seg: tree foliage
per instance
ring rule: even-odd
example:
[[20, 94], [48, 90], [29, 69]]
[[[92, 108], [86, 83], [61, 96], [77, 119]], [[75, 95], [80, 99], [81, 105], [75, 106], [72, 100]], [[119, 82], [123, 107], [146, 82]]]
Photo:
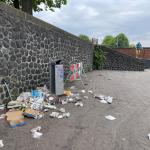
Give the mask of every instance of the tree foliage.
[[123, 48], [128, 48], [129, 46], [129, 41], [127, 37], [124, 33], [121, 33], [119, 34], [115, 37], [114, 37], [110, 35], [105, 36], [105, 38], [103, 40], [102, 44], [107, 46], [110, 47], [114, 48], [118, 47]]
[[118, 47], [124, 48], [128, 48], [129, 46], [129, 41], [126, 35], [122, 33], [118, 34], [115, 38], [117, 48]]
[[105, 37], [102, 43], [102, 44], [107, 46], [110, 47], [115, 47], [115, 40], [113, 36], [109, 35], [105, 36]]
[[[67, 0], [32, 0], [32, 2], [33, 10], [36, 11], [49, 10], [54, 11], [54, 8], [61, 8], [62, 5], [66, 5], [67, 4]], [[45, 4], [45, 5], [44, 9], [40, 7], [39, 8], [40, 4], [43, 4], [41, 3]]]
[[90, 38], [86, 35], [81, 34], [80, 33], [79, 38], [85, 41], [91, 42]]
[[[54, 8], [61, 8], [62, 5], [66, 5], [67, 4], [67, 0], [31, 0], [32, 9], [35, 11], [49, 10], [54, 11]], [[0, 1], [15, 7], [15, 8], [20, 9], [25, 6], [22, 6], [22, 0], [0, 0]], [[44, 8], [39, 7], [41, 6], [39, 5], [44, 4]]]
[[95, 46], [94, 51], [94, 53], [93, 58], [94, 56], [93, 61], [93, 66], [95, 70], [98, 70], [103, 68], [104, 63], [106, 59], [106, 52], [103, 51], [99, 46]]

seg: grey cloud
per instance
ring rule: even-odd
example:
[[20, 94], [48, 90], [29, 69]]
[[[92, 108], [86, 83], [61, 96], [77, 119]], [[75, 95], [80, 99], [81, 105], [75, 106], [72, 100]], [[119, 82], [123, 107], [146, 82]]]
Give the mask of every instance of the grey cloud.
[[150, 25], [150, 10], [149, 12], [150, 6], [150, 1], [148, 0], [135, 0], [137, 1], [129, 0], [74, 0], [69, 0], [68, 4], [60, 9], [56, 9], [56, 11], [55, 12], [45, 11], [38, 13], [34, 13], [34, 17], [35, 16], [45, 21], [55, 25], [63, 29], [76, 35], [82, 34], [86, 34], [91, 37], [95, 37], [100, 39], [101, 40], [102, 40], [104, 36], [109, 34], [111, 35], [115, 35], [121, 32], [126, 33], [132, 43], [135, 42], [141, 41], [142, 42], [144, 46], [150, 46], [150, 33], [149, 27]]

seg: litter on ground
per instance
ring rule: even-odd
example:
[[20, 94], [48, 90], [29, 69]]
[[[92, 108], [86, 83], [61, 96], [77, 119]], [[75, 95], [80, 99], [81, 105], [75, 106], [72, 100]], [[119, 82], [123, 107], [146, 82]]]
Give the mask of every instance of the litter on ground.
[[3, 140], [0, 140], [0, 148], [4, 147]]
[[64, 108], [60, 108], [59, 111], [63, 113], [65, 113], [65, 109]]
[[5, 105], [3, 104], [1, 105], [0, 106], [0, 110], [4, 110], [5, 109]]
[[7, 120], [9, 123], [11, 127], [13, 127], [22, 126], [26, 124], [25, 120], [24, 119], [23, 112], [19, 110], [20, 111], [9, 111], [6, 113], [7, 119]]
[[105, 100], [109, 103], [107, 104], [111, 104], [113, 100], [113, 97], [107, 96], [109, 97], [105, 97]]
[[58, 117], [60, 113], [58, 112], [52, 112], [50, 115], [50, 117], [54, 118], [58, 118]]
[[88, 99], [88, 96], [84, 96], [84, 99]]
[[40, 132], [35, 131], [37, 132], [33, 132], [32, 135], [33, 138], [38, 139], [44, 134]]
[[70, 117], [70, 113], [69, 112], [65, 113], [67, 112], [62, 113], [56, 112], [52, 112], [49, 116], [53, 118], [57, 118], [60, 119], [65, 118], [69, 118]]
[[113, 100], [113, 97], [109, 96], [101, 95], [102, 94], [98, 95], [94, 95], [94, 98], [98, 99], [98, 101], [99, 99], [101, 103], [105, 103], [112, 104]]
[[106, 104], [108, 102], [105, 100], [100, 100], [101, 103]]
[[83, 107], [83, 103], [81, 102], [77, 102], [76, 101], [75, 106], [78, 106]]
[[75, 86], [71, 86], [70, 89], [75, 89]]
[[82, 94], [83, 93], [87, 92], [85, 90], [81, 90]]
[[93, 91], [92, 90], [88, 90], [88, 93], [93, 94]]
[[4, 119], [6, 116], [6, 114], [1, 114], [0, 117], [0, 119]]
[[105, 118], [112, 121], [116, 119], [114, 116], [108, 115], [109, 116], [105, 116]]
[[148, 135], [148, 139], [150, 140], [150, 132]]
[[37, 132], [41, 130], [42, 129], [41, 126], [37, 126], [36, 128], [31, 129], [31, 133]]
[[32, 134], [32, 137], [38, 139], [44, 134], [38, 131], [41, 131], [42, 127], [41, 129], [41, 126], [36, 126], [38, 127], [31, 129], [33, 130], [30, 130]]

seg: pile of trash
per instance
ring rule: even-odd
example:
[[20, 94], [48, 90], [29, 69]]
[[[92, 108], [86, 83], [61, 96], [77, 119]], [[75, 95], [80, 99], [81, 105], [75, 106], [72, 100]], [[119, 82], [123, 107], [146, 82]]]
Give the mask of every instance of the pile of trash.
[[[50, 114], [48, 115], [52, 118], [56, 118], [60, 119], [64, 118], [68, 118], [70, 117], [70, 113], [68, 112], [66, 112], [65, 108], [57, 108], [56, 105], [58, 103], [63, 105], [68, 103], [72, 103], [76, 106], [81, 107], [83, 107], [83, 103], [79, 93], [75, 92], [71, 92], [71, 90], [65, 91], [63, 96], [58, 96], [50, 94], [49, 91], [46, 86], [42, 87], [38, 87], [30, 92], [24, 92], [19, 95], [15, 101], [11, 101], [6, 105], [0, 105], [0, 109], [4, 109], [5, 107], [9, 110], [8, 111], [7, 113], [0, 116], [1, 119], [4, 118], [8, 121], [11, 127], [23, 126], [23, 125], [27, 124], [26, 118], [39, 119], [43, 118], [46, 111], [47, 112], [50, 110], [52, 110]], [[88, 98], [86, 95], [84, 98]]]

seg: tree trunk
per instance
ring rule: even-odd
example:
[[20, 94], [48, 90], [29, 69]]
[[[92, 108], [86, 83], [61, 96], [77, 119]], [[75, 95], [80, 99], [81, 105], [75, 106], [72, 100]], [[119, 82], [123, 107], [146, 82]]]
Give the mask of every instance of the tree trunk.
[[31, 15], [32, 15], [32, 0], [22, 0], [22, 11], [23, 11]]
[[13, 3], [14, 7], [17, 9], [21, 8], [19, 6], [19, 0], [14, 0]]

